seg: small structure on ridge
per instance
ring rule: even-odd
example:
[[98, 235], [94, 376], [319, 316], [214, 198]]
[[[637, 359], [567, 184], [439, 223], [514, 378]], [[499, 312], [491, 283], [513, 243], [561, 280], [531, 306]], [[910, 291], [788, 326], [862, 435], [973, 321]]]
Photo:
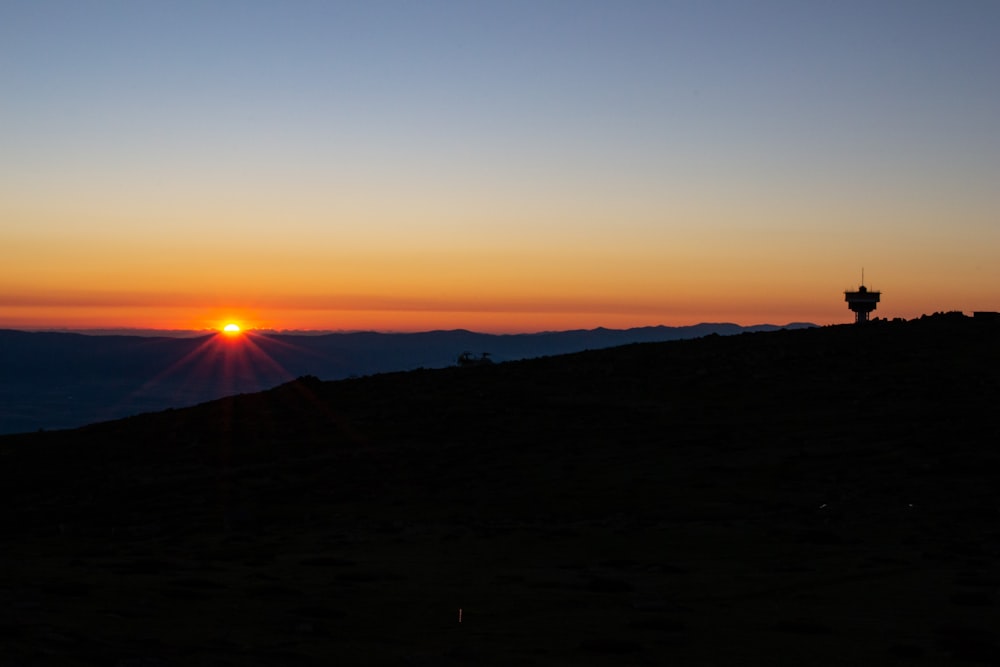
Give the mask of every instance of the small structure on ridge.
[[848, 308], [855, 313], [855, 320], [856, 324], [863, 324], [869, 321], [869, 314], [875, 310], [880, 299], [880, 291], [869, 291], [864, 284], [864, 278], [862, 272], [862, 283], [857, 291], [845, 291], [845, 300], [848, 304]]

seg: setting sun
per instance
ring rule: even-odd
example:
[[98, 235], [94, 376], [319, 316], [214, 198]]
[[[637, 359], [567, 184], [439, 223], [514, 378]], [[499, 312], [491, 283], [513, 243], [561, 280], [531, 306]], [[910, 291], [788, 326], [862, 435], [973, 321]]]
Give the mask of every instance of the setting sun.
[[241, 329], [240, 326], [234, 323], [228, 323], [222, 328], [223, 332], [229, 335], [234, 335], [240, 333]]

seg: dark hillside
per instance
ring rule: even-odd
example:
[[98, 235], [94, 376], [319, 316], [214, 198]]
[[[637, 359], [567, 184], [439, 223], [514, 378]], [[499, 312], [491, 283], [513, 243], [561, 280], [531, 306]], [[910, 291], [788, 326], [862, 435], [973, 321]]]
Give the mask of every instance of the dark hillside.
[[68, 431], [0, 437], [0, 602], [0, 645], [9, 664], [110, 665], [662, 665], [1000, 665], [1000, 423], [1000, 326], [955, 314], [912, 320], [644, 344], [487, 366], [411, 371], [327, 383], [306, 377], [265, 392]]
[[[772, 325], [740, 326], [723, 322], [677, 327], [654, 326], [621, 330], [601, 329], [501, 335], [477, 333], [463, 330], [398, 333], [361, 332], [302, 335], [250, 332], [233, 341], [221, 334], [189, 338], [125, 335], [86, 335], [62, 332], [25, 332], [0, 329], [0, 434], [71, 428], [171, 408], [185, 407], [231, 395], [265, 390], [306, 374], [329, 380], [422, 368], [440, 368], [454, 365], [458, 356], [466, 350], [477, 358], [485, 352], [496, 362], [645, 342], [656, 342], [704, 336], [714, 332], [723, 335], [783, 328]], [[814, 326], [795, 322], [784, 327], [789, 329]]]

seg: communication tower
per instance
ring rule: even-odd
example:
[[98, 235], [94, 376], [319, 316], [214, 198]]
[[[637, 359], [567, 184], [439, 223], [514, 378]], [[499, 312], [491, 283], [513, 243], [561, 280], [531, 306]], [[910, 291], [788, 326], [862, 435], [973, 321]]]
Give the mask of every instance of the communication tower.
[[864, 273], [862, 270], [862, 283], [857, 291], [845, 291], [845, 300], [848, 304], [848, 308], [855, 313], [855, 320], [856, 324], [863, 324], [869, 321], [869, 314], [875, 310], [880, 299], [880, 291], [869, 291], [864, 284]]

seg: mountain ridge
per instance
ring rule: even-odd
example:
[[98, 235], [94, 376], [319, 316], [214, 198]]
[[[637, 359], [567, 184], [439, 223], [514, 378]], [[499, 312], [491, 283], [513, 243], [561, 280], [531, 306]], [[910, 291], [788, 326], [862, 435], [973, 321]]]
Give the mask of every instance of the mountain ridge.
[[231, 394], [259, 391], [306, 374], [331, 379], [424, 367], [442, 367], [453, 364], [461, 352], [489, 353], [495, 362], [652, 340], [668, 340], [718, 333], [735, 334], [745, 330], [776, 330], [777, 325], [758, 325], [748, 328], [722, 323], [675, 327], [644, 327], [624, 330], [602, 329], [530, 334], [483, 334], [460, 329], [400, 334], [373, 332], [335, 333], [312, 335], [246, 333], [231, 342], [245, 341], [245, 347], [221, 344], [227, 340], [217, 333], [188, 337], [118, 335], [96, 336], [79, 333], [0, 330], [0, 433], [65, 428], [149, 411], [195, 404]]

